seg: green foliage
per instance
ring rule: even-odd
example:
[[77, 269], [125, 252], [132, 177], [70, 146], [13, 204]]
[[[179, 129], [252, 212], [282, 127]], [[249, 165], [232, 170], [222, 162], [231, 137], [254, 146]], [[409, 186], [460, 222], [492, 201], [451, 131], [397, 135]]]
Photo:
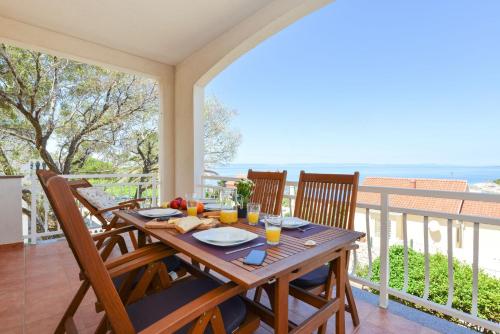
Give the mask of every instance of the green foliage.
[[[500, 279], [491, 276], [480, 269], [478, 277], [478, 316], [485, 319], [496, 322], [500, 321]], [[454, 275], [454, 295], [452, 304], [453, 308], [460, 310], [466, 313], [470, 313], [472, 305], [472, 266], [454, 259], [453, 263]], [[445, 306], [448, 295], [448, 270], [447, 257], [442, 254], [434, 254], [429, 256], [430, 272], [429, 300]], [[425, 259], [424, 254], [408, 249], [408, 293], [420, 297], [424, 294], [425, 275], [424, 268]], [[390, 271], [389, 286], [402, 291], [404, 284], [404, 248], [400, 246], [391, 246], [389, 250]], [[371, 281], [380, 282], [380, 259], [376, 258], [373, 263]], [[361, 277], [368, 278], [368, 269], [360, 268], [356, 273]]]
[[500, 179], [497, 179], [493, 181], [495, 183], [499, 185], [500, 185]]
[[237, 191], [239, 204], [245, 209], [247, 205], [254, 188], [254, 182], [248, 179], [242, 179], [238, 181], [235, 184]]
[[209, 169], [217, 165], [226, 164], [233, 160], [241, 141], [241, 134], [237, 131], [231, 128], [232, 119], [238, 114], [235, 110], [229, 108], [222, 103], [214, 96], [208, 96], [205, 102], [204, 109], [204, 155], [205, 168]]
[[[131, 137], [134, 144], [138, 145], [135, 134], [145, 124], [150, 125], [149, 129], [157, 132], [157, 124], [146, 123], [139, 116], [153, 112], [158, 114], [157, 84], [152, 80], [140, 78], [133, 75], [107, 70], [94, 65], [84, 64], [42, 53], [0, 44], [0, 136], [6, 139], [12, 148], [5, 155], [9, 161], [16, 159], [16, 153], [25, 149], [17, 143], [21, 142], [37, 153], [36, 158], [43, 160], [50, 169], [60, 173], [69, 174], [82, 167], [90, 157], [106, 157], [110, 161], [116, 160], [115, 153], [123, 146], [121, 138]], [[131, 161], [135, 152], [129, 148], [128, 155], [123, 161]], [[4, 162], [0, 167], [5, 168]]]
[[110, 162], [104, 161], [92, 157], [88, 157], [85, 161], [83, 165], [77, 169], [74, 170], [75, 174], [96, 174], [100, 173], [103, 174], [112, 173], [115, 169], [115, 167]]

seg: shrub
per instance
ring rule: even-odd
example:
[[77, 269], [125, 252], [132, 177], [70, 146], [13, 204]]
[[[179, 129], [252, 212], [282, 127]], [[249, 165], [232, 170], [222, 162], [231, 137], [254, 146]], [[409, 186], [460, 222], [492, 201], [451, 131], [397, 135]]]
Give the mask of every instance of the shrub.
[[[478, 317], [496, 322], [500, 322], [500, 279], [491, 276], [480, 270], [478, 277]], [[452, 307], [466, 313], [471, 313], [472, 301], [472, 266], [454, 259], [453, 263], [454, 275], [454, 293]], [[430, 273], [429, 278], [429, 300], [442, 305], [446, 305], [448, 294], [448, 271], [447, 256], [440, 254], [432, 254], [429, 258]], [[408, 293], [420, 297], [424, 295], [425, 277], [424, 265], [425, 258], [423, 253], [408, 249]], [[404, 248], [400, 246], [391, 246], [389, 250], [390, 271], [389, 278], [389, 286], [402, 291], [404, 284]], [[372, 266], [371, 281], [380, 282], [380, 259], [376, 258]], [[368, 271], [361, 268], [357, 270], [358, 276], [368, 278]], [[441, 314], [436, 314], [447, 319], [457, 321]]]

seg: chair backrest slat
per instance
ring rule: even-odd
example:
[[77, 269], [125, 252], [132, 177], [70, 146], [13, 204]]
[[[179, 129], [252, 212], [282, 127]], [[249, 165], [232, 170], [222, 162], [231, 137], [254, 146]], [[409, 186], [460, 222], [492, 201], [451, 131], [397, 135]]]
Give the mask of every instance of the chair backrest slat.
[[294, 212], [294, 216], [319, 224], [337, 227], [347, 229], [353, 230], [359, 180], [359, 173], [349, 174], [327, 174], [307, 173], [301, 171], [298, 187]]
[[250, 201], [261, 204], [261, 212], [279, 215], [281, 211], [283, 195], [286, 182], [287, 171], [279, 172], [261, 172], [250, 170], [248, 172], [247, 178], [253, 181], [255, 185]]
[[68, 241], [72, 246], [73, 252], [85, 275], [89, 280], [98, 299], [104, 307], [107, 317], [115, 333], [134, 333], [135, 331], [117, 291], [105, 266], [100, 256], [92, 238], [84, 222], [76, 204], [67, 180], [59, 176], [50, 175], [42, 172], [38, 174], [40, 179], [44, 184], [44, 188], [47, 192], [47, 196], [58, 220]]

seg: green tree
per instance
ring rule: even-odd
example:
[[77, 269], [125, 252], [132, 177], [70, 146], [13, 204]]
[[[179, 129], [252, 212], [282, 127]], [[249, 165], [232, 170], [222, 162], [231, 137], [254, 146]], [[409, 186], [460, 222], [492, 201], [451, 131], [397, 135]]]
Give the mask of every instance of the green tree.
[[68, 175], [74, 169], [82, 168], [89, 157], [111, 151], [116, 143], [116, 135], [122, 128], [130, 126], [135, 120], [134, 115], [157, 106], [156, 83], [127, 74], [106, 70], [96, 66], [76, 62], [41, 53], [0, 44], [0, 132], [25, 144], [35, 151], [51, 170]]
[[237, 114], [236, 110], [229, 108], [220, 102], [215, 96], [206, 98], [204, 110], [204, 126], [205, 168], [209, 169], [217, 165], [226, 164], [233, 160], [236, 154], [241, 141], [241, 134], [231, 127], [231, 121]]

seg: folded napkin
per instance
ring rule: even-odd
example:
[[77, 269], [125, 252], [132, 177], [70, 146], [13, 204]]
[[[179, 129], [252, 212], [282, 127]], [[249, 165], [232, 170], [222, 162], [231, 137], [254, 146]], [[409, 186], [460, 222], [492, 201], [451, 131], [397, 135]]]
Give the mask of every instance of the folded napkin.
[[144, 227], [153, 229], [158, 228], [171, 228], [175, 229], [181, 233], [186, 233], [194, 229], [209, 229], [215, 227], [219, 225], [219, 221], [211, 218], [201, 219], [197, 217], [191, 216], [186, 217], [178, 218], [173, 218], [167, 221], [159, 221], [155, 219], [146, 223]]

